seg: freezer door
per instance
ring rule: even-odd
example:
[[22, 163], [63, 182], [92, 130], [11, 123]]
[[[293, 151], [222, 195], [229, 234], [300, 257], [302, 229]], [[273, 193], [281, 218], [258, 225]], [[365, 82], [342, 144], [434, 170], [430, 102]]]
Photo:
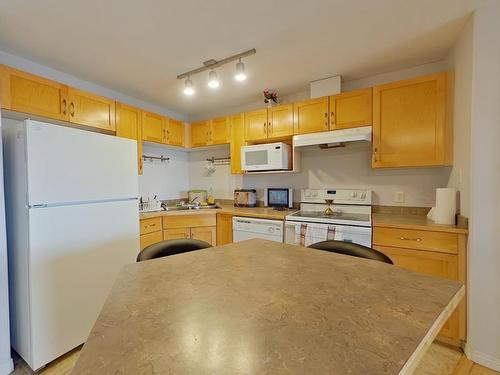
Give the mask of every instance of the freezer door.
[[45, 204], [49, 205], [73, 202], [83, 202], [138, 197], [138, 183], [136, 155], [136, 141], [62, 126], [27, 120], [25, 124], [28, 189], [28, 201], [30, 206]]
[[80, 205], [30, 209], [29, 215], [30, 267], [29, 283], [30, 287], [32, 358], [31, 368], [36, 369], [81, 344], [86, 340], [120, 269], [125, 265], [135, 262], [139, 249], [139, 219], [136, 201], [122, 201]]

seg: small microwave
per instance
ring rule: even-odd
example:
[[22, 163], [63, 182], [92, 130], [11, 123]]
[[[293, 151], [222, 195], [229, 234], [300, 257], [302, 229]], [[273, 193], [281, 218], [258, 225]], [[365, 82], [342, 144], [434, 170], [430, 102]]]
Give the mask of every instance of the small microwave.
[[285, 143], [280, 142], [276, 143], [272, 143], [246, 146], [241, 147], [241, 166], [242, 170], [250, 172], [255, 171], [290, 170], [291, 168], [291, 146]]
[[265, 188], [264, 191], [264, 206], [268, 207], [279, 208], [293, 208], [293, 188]]

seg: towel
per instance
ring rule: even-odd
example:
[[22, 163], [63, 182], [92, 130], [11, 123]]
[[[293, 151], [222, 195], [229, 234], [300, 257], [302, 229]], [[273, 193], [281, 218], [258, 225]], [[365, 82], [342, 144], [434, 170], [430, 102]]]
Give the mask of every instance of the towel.
[[322, 224], [312, 224], [302, 223], [295, 226], [295, 243], [306, 247], [312, 244], [323, 241], [328, 240], [336, 240], [343, 241], [343, 232], [342, 227], [330, 225]]

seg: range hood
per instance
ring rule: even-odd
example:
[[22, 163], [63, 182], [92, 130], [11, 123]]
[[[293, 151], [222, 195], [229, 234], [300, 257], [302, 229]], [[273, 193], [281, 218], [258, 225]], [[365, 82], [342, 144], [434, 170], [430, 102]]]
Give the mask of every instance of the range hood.
[[346, 129], [315, 133], [293, 136], [293, 145], [295, 148], [312, 146], [316, 145], [322, 148], [331, 148], [344, 146], [346, 143], [351, 142], [362, 141], [371, 142], [372, 134], [372, 126], [364, 126], [366, 127], [361, 127]]

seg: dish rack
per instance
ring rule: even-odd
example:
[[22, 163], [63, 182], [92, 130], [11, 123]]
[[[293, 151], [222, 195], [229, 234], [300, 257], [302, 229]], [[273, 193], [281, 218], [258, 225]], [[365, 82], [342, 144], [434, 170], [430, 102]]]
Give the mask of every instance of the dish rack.
[[162, 210], [162, 201], [155, 198], [151, 200], [148, 198], [145, 200], [141, 198], [139, 202], [139, 208], [140, 212], [147, 212], [158, 211]]

